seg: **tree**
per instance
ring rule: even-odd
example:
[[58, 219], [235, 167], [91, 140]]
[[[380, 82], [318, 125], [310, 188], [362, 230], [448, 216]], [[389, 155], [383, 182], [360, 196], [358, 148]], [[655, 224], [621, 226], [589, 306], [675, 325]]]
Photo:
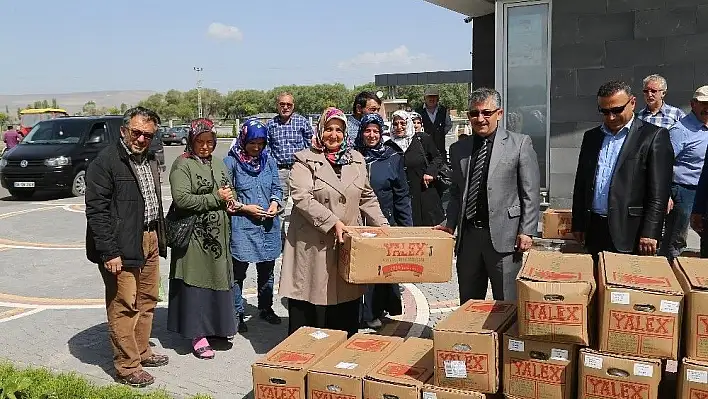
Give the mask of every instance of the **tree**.
[[57, 107], [58, 109], [58, 106], [56, 98], [52, 98], [51, 107], [56, 109]]
[[105, 114], [110, 115], [122, 115], [122, 113], [119, 108], [118, 108], [114, 106], [110, 107], [105, 110]]
[[93, 100], [89, 100], [91, 101], [86, 102], [83, 107], [82, 110], [83, 115], [89, 116], [94, 115], [98, 115], [98, 111], [96, 105], [96, 104]]
[[128, 105], [124, 103], [121, 103], [120, 106], [120, 113], [124, 115], [128, 108]]
[[9, 114], [0, 112], [0, 127], [5, 127], [10, 118]]

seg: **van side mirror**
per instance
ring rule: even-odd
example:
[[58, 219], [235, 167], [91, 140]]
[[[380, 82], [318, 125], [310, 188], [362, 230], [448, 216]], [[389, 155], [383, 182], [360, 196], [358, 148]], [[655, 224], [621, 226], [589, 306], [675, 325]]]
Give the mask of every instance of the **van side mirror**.
[[90, 137], [87, 142], [87, 144], [97, 144], [102, 142], [102, 135], [96, 135], [91, 137]]

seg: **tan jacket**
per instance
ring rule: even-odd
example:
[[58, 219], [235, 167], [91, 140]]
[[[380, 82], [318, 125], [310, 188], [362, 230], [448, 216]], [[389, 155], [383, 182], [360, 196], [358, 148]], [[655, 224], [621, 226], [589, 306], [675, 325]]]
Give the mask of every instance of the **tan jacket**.
[[362, 212], [368, 224], [374, 226], [389, 225], [382, 213], [376, 196], [369, 184], [365, 161], [360, 153], [352, 151], [354, 161], [350, 164], [342, 167], [340, 179], [322, 153], [312, 149], [306, 149], [295, 154], [296, 161], [290, 174], [291, 197], [294, 204], [292, 211], [284, 249], [280, 279], [279, 296], [305, 301], [318, 305], [331, 305], [355, 300], [363, 295], [366, 286], [349, 284], [338, 273], [337, 252], [333, 227], [339, 219], [347, 226], [359, 224], [359, 216]]

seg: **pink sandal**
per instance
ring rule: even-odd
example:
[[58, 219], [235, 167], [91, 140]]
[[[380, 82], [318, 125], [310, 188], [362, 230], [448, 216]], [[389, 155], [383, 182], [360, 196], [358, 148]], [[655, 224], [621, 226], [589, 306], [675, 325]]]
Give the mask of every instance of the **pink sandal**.
[[195, 356], [201, 359], [207, 360], [215, 358], [215, 353], [209, 344], [208, 340], [204, 337], [200, 338], [196, 338], [192, 340], [193, 352]]

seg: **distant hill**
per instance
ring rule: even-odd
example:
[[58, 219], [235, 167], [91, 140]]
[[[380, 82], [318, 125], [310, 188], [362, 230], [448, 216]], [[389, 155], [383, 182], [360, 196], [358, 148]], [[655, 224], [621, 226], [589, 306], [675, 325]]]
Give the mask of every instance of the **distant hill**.
[[7, 107], [13, 116], [18, 108], [22, 108], [37, 101], [47, 100], [51, 104], [51, 99], [56, 99], [59, 107], [65, 109], [71, 114], [81, 111], [85, 103], [93, 100], [98, 108], [115, 106], [120, 107], [121, 102], [130, 105], [135, 105], [139, 102], [156, 93], [155, 91], [141, 90], [125, 90], [123, 91], [106, 91], [53, 94], [2, 95], [0, 93], [0, 112], [5, 112], [5, 107]]

